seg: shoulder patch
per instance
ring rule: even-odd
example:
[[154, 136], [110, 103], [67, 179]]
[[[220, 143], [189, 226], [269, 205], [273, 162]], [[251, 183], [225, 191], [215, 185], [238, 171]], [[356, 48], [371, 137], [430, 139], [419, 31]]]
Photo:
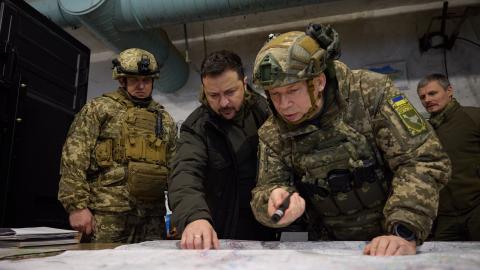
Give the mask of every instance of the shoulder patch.
[[399, 117], [401, 121], [411, 136], [415, 136], [422, 133], [426, 132], [428, 130], [426, 124], [424, 120], [414, 108], [403, 94], [398, 95], [388, 99], [388, 103], [389, 103], [394, 111]]

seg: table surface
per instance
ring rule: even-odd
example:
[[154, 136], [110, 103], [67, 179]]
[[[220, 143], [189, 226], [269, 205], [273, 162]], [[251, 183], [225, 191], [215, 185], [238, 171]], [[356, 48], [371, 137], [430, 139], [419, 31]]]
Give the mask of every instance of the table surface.
[[[374, 257], [361, 255], [366, 242], [356, 241], [308, 242], [267, 242], [232, 240], [221, 240], [221, 248], [217, 250], [179, 250], [177, 241], [152, 241], [135, 244], [118, 246], [112, 249], [116, 244], [91, 244], [75, 247], [77, 249], [89, 249], [91, 250], [68, 250], [58, 255], [48, 257], [17, 260], [8, 260], [0, 261], [0, 270], [16, 269], [23, 270], [32, 269], [43, 270], [70, 269], [89, 270], [104, 269], [109, 270], [140, 269], [144, 270], [157, 269], [252, 269], [387, 269], [480, 269], [480, 242], [427, 242], [418, 249], [418, 254], [411, 256], [387, 257]], [[100, 250], [91, 249], [108, 248]]]

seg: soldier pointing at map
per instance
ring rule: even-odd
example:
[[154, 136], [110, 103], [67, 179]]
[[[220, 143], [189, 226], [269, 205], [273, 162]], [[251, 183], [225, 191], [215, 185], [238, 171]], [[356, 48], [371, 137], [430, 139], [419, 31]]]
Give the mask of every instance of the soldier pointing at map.
[[[351, 70], [343, 63], [335, 60], [339, 55], [338, 34], [330, 26], [312, 25], [305, 32], [288, 32], [270, 40], [257, 54], [254, 69], [254, 82], [258, 90], [264, 90], [273, 109], [273, 114], [259, 130], [259, 168], [258, 179], [251, 203], [255, 216], [262, 224], [272, 227], [285, 227], [300, 218], [305, 219], [312, 237], [331, 240], [372, 240], [365, 248], [364, 253], [375, 256], [416, 254], [416, 245], [423, 243], [429, 234], [437, 211], [439, 191], [446, 183], [450, 174], [450, 162], [431, 128], [387, 76], [364, 70]], [[289, 205], [281, 219], [276, 223], [270, 218], [291, 193]]]

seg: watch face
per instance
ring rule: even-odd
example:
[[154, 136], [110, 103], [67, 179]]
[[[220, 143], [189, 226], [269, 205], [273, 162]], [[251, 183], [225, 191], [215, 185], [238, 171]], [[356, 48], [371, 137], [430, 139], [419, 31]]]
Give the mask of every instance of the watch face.
[[415, 233], [410, 230], [405, 226], [401, 224], [397, 224], [394, 228], [394, 234], [403, 238], [406, 240], [410, 241], [416, 239]]

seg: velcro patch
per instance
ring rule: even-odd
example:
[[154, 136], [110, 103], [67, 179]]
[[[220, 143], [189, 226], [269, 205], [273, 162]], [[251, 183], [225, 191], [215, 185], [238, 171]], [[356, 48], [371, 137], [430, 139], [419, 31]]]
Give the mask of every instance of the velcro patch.
[[410, 103], [406, 97], [402, 93], [389, 99], [388, 101], [397, 115], [399, 116], [403, 124], [408, 131], [411, 136], [415, 136], [422, 133], [427, 131], [427, 127], [425, 122], [423, 119]]

